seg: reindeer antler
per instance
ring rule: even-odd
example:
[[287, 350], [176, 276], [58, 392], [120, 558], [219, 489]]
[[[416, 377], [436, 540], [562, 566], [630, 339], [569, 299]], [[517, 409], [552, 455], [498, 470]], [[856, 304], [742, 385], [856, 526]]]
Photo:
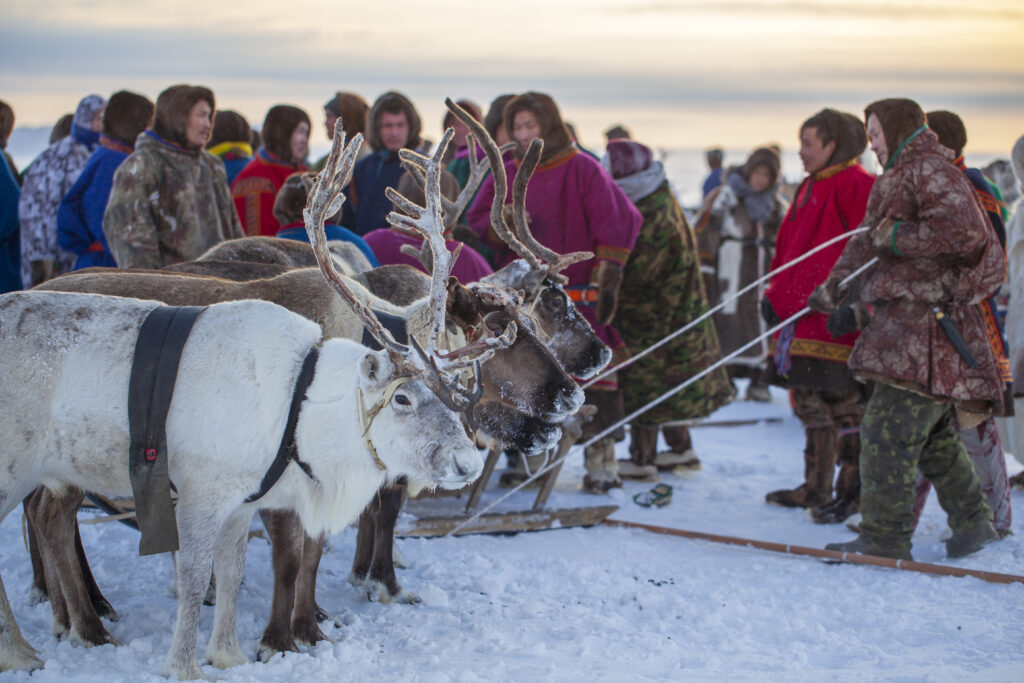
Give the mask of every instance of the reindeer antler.
[[527, 185], [538, 164], [543, 148], [543, 141], [534, 137], [520, 165], [513, 186], [513, 213], [514, 221], [520, 241], [541, 259], [547, 262], [547, 270], [550, 276], [566, 281], [560, 272], [574, 263], [594, 258], [593, 252], [577, 252], [561, 255], [539, 243], [532, 234], [526, 214], [525, 203]]
[[408, 347], [397, 342], [366, 305], [351, 290], [336, 269], [328, 247], [324, 224], [327, 216], [337, 212], [345, 200], [342, 190], [350, 183], [355, 158], [364, 137], [358, 133], [346, 147], [346, 138], [340, 118], [336, 123], [335, 132], [330, 153], [323, 169], [314, 179], [303, 213], [307, 233], [317, 261], [326, 280], [335, 289], [354, 311], [370, 334], [385, 348], [400, 371], [409, 374], [420, 374], [424, 369], [413, 360], [413, 355]]
[[467, 112], [448, 97], [444, 102], [453, 114], [469, 128], [474, 136], [482, 145], [494, 179], [495, 188], [490, 215], [491, 225], [496, 234], [519, 256], [528, 262], [533, 269], [544, 271], [545, 267], [534, 253], [522, 243], [508, 227], [503, 218], [503, 207], [508, 188], [507, 177], [499, 148], [485, 128]]

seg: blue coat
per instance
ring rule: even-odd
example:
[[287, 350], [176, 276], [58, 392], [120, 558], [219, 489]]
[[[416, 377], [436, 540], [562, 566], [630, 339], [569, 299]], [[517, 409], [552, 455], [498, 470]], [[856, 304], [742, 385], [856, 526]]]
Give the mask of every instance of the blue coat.
[[341, 224], [348, 226], [358, 235], [362, 236], [375, 229], [390, 227], [385, 217], [395, 208], [385, 194], [385, 188], [390, 187], [397, 188], [399, 181], [404, 170], [397, 153], [383, 150], [369, 155], [355, 164], [351, 183], [346, 191], [346, 201], [343, 206]]
[[58, 244], [61, 248], [78, 256], [74, 266], [75, 270], [96, 266], [113, 267], [117, 266], [103, 231], [103, 218], [111, 190], [115, 171], [127, 157], [128, 153], [101, 146], [93, 152], [77, 180], [63, 197], [58, 208], [57, 225]]
[[20, 188], [5, 157], [0, 162], [0, 223], [0, 293], [22, 289], [20, 266], [20, 227], [18, 209], [20, 194]]
[[[345, 227], [329, 224], [325, 224], [324, 228], [327, 239], [344, 241], [354, 244], [367, 258], [371, 265], [375, 268], [380, 266], [377, 257], [364, 239]], [[309, 239], [304, 224], [300, 222], [283, 227], [277, 232], [276, 237], [301, 241], [309, 243]]]

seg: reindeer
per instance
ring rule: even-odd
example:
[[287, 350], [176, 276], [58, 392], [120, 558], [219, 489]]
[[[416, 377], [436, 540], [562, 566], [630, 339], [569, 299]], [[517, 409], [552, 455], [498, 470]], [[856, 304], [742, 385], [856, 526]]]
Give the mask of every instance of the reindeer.
[[[229, 240], [216, 244], [198, 257], [196, 261], [218, 261], [277, 264], [295, 267], [314, 267], [319, 264], [309, 245], [297, 240], [263, 236], [253, 236]], [[328, 243], [331, 254], [335, 257], [336, 267], [344, 274], [350, 276], [371, 269], [371, 265], [363, 253], [353, 244], [338, 240], [333, 240]]]
[[[170, 476], [179, 493], [176, 513], [181, 544], [177, 566], [178, 616], [164, 673], [187, 679], [202, 677], [195, 654], [199, 605], [213, 568], [217, 575], [217, 607], [207, 656], [215, 666], [226, 667], [248, 661], [239, 649], [234, 626], [235, 601], [242, 572], [249, 519], [257, 508], [295, 508], [305, 530], [312, 535], [336, 531], [353, 520], [382, 482], [404, 475], [427, 486], [458, 487], [478, 476], [483, 462], [451, 405], [461, 410], [471, 405], [473, 392], [453, 379], [451, 372], [510, 342], [515, 326], [459, 352], [441, 355], [437, 343], [443, 323], [443, 294], [433, 297], [435, 314], [425, 351], [397, 343], [329, 265], [330, 282], [359, 315], [383, 349], [376, 352], [345, 339], [324, 340], [317, 324], [266, 301], [237, 301], [211, 305], [200, 315], [184, 348], [166, 424]], [[39, 291], [0, 296], [0, 373], [4, 378], [0, 391], [6, 409], [0, 416], [0, 430], [8, 437], [0, 446], [0, 464], [9, 475], [0, 481], [0, 519], [41, 482], [54, 489], [72, 485], [111, 494], [129, 493], [127, 389], [137, 331], [158, 303], [114, 297]], [[299, 369], [306, 365], [315, 371], [301, 404], [294, 437], [302, 467], [288, 467], [260, 500], [248, 502], [273, 462]], [[42, 665], [18, 629], [0, 580], [0, 669], [29, 669]], [[325, 180], [318, 183], [306, 221], [320, 220], [347, 178], [357, 144], [342, 151], [337, 137]], [[327, 263], [325, 239], [313, 245]]]
[[[177, 305], [200, 305], [225, 300], [257, 298], [272, 300], [320, 323], [326, 338], [338, 336], [361, 339], [363, 322], [338, 300], [327, 280], [331, 259], [325, 256], [321, 268], [291, 271], [271, 280], [243, 283], [150, 271], [83, 271], [49, 282], [45, 289], [142, 296]], [[581, 391], [522, 323], [509, 347], [498, 351], [481, 365], [481, 397], [469, 412], [474, 420], [490, 431], [493, 438], [533, 451], [547, 445], [560, 434], [556, 423], [575, 410], [582, 401]], [[262, 641], [261, 653], [297, 649], [294, 636], [304, 643], [324, 639], [315, 621], [315, 576], [322, 540], [305, 538], [293, 515], [277, 511], [262, 515], [274, 543], [276, 584], [271, 622]], [[449, 281], [448, 320], [478, 336], [488, 334], [488, 328], [505, 329], [512, 321], [517, 298], [492, 287], [477, 287], [473, 292]], [[415, 338], [426, 338], [430, 331], [428, 311], [437, 308], [436, 300], [428, 297], [402, 310], [375, 299], [350, 280], [345, 280], [347, 288], [362, 301], [404, 317]], [[80, 625], [75, 629], [87, 643], [105, 642], [108, 638], [97, 616], [90, 615], [88, 627]], [[287, 596], [295, 588], [296, 562], [305, 563], [298, 579], [301, 600], [293, 607], [296, 614], [289, 631], [287, 617], [282, 628], [280, 614], [291, 615], [293, 598]], [[73, 528], [73, 513], [82, 497], [59, 500], [70, 516], [69, 527]], [[55, 624], [67, 612], [54, 602]], [[89, 610], [81, 597], [70, 611]], [[303, 553], [296, 550], [293, 543], [308, 546]], [[455, 340], [464, 338], [461, 330], [455, 330]]]

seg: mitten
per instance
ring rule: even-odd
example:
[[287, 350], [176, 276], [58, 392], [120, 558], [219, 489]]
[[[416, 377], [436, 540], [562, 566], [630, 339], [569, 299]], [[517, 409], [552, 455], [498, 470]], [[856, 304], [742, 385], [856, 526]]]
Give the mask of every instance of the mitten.
[[814, 290], [808, 299], [807, 306], [813, 310], [822, 313], [828, 314], [835, 310], [839, 305], [841, 298], [839, 290], [840, 279], [836, 276], [830, 275], [825, 281]]

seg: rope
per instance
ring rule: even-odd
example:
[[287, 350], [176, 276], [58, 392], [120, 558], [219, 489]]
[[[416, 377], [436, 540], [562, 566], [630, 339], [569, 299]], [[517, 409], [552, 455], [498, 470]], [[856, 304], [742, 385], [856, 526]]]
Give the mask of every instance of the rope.
[[[811, 308], [805, 307], [796, 313], [773, 327], [767, 332], [744, 345], [721, 359], [704, 370], [681, 383], [581, 444], [575, 445], [585, 449], [611, 434], [616, 430], [712, 372], [755, 345], [765, 336], [771, 335], [810, 312]], [[556, 459], [516, 486], [492, 503], [468, 518], [444, 535], [451, 536], [504, 501], [537, 478], [559, 465], [569, 455], [571, 451]], [[851, 281], [876, 263], [878, 258], [874, 257], [841, 281], [840, 286]]]
[[[607, 369], [581, 386], [584, 390], [611, 374], [625, 368], [668, 343], [710, 317], [723, 308], [731, 301], [758, 287], [776, 275], [800, 263], [816, 253], [838, 242], [871, 229], [869, 226], [863, 226], [849, 231], [826, 241], [787, 263], [757, 279], [741, 289], [732, 296], [724, 300], [695, 319], [648, 348], [624, 361], [618, 365]], [[768, 335], [762, 335], [759, 340]]]

